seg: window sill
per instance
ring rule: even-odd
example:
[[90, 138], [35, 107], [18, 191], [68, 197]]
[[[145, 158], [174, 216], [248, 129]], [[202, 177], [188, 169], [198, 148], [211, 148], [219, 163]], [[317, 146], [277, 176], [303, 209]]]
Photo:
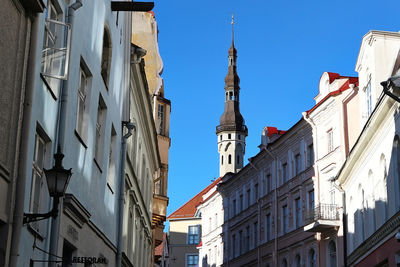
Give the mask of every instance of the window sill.
[[80, 135], [76, 129], [75, 128], [74, 133], [78, 140], [84, 147], [86, 149], [87, 149], [87, 145], [85, 143], [83, 139]]
[[102, 170], [97, 160], [96, 159], [95, 157], [93, 160], [98, 169], [99, 169], [100, 173], [102, 173]]

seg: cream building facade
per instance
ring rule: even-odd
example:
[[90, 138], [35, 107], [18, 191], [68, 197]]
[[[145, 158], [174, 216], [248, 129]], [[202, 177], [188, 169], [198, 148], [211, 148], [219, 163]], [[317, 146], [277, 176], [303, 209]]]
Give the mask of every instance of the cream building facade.
[[[392, 32], [370, 31], [363, 37], [356, 66], [356, 70], [359, 74], [361, 101], [361, 118], [363, 129], [338, 176], [336, 181], [345, 191], [345, 196], [347, 220], [345, 221], [347, 230], [347, 257], [349, 266], [397, 266], [400, 262], [400, 246], [394, 235], [399, 231], [400, 214], [399, 185], [399, 120], [398, 115], [399, 103], [389, 96], [383, 93], [383, 88], [380, 83], [395, 75], [399, 75], [399, 68], [400, 34]], [[399, 88], [390, 91], [399, 96]]]

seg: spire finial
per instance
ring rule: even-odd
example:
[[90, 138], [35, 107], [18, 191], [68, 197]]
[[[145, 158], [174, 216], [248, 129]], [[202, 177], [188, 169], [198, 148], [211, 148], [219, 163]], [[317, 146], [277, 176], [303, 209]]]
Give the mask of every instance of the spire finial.
[[232, 18], [231, 22], [232, 28], [232, 45], [234, 42], [234, 15], [232, 12]]

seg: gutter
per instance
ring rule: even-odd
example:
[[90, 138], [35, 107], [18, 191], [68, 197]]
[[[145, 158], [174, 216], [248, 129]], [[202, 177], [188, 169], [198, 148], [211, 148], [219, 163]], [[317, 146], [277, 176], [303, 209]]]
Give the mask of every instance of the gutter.
[[[125, 180], [125, 163], [126, 159], [127, 139], [132, 135], [132, 131], [136, 128], [134, 124], [129, 122], [125, 122], [121, 123], [129, 130], [122, 138], [121, 145], [121, 161], [119, 179], [120, 184], [119, 185], [118, 211], [118, 225], [117, 234], [118, 232], [117, 241], [117, 245], [116, 266], [121, 267], [122, 257], [122, 246], [123, 224], [123, 214], [124, 202]], [[123, 131], [123, 126], [122, 129]]]

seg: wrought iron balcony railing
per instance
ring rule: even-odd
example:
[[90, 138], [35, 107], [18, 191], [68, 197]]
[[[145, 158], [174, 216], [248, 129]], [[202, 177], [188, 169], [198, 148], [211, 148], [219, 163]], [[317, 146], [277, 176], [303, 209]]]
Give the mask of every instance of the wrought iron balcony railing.
[[328, 220], [334, 221], [339, 220], [338, 206], [335, 204], [321, 204], [317, 206], [312, 210], [307, 211], [305, 215], [305, 223], [308, 224], [315, 222], [319, 220]]

